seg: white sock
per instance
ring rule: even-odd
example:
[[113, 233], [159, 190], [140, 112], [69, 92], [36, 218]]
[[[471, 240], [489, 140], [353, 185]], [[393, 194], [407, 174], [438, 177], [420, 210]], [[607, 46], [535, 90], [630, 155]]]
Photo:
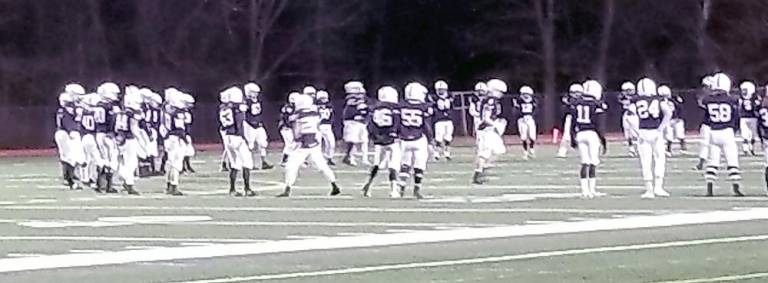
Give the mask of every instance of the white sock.
[[593, 194], [596, 194], [596, 178], [590, 178], [586, 179], [588, 180], [589, 191]]
[[587, 195], [591, 193], [589, 183], [589, 179], [585, 178], [581, 178], [580, 181], [581, 190], [583, 195]]

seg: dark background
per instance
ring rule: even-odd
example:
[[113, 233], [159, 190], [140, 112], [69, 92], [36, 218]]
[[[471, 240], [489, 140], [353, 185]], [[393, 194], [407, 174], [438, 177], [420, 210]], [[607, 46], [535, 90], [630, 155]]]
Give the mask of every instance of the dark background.
[[[676, 89], [696, 88], [703, 74], [724, 70], [736, 80], [751, 79], [762, 86], [768, 78], [768, 61], [763, 58], [768, 46], [768, 1], [751, 0], [326, 0], [0, 0], [0, 118], [8, 127], [1, 135], [17, 132], [16, 127], [51, 123], [57, 94], [67, 82], [80, 82], [92, 91], [103, 80], [144, 85], [158, 90], [173, 85], [192, 93], [200, 102], [214, 102], [220, 89], [250, 80], [260, 82], [269, 101], [279, 105], [289, 91], [310, 83], [329, 90], [334, 97], [340, 96], [342, 83], [353, 78], [364, 81], [370, 91], [383, 84], [401, 85], [414, 79], [430, 85], [436, 79], [446, 79], [453, 90], [470, 90], [476, 81], [496, 77], [506, 80], [512, 91], [527, 83], [543, 94], [545, 104], [540, 120], [546, 130], [558, 120], [556, 93], [566, 90], [569, 83], [593, 77], [615, 91], [623, 80], [649, 76]], [[31, 136], [25, 145], [51, 144], [49, 140]], [[202, 112], [206, 106], [200, 106], [198, 120], [214, 115]], [[43, 127], [41, 137], [48, 137], [53, 128]], [[0, 147], [12, 146], [0, 141]]]

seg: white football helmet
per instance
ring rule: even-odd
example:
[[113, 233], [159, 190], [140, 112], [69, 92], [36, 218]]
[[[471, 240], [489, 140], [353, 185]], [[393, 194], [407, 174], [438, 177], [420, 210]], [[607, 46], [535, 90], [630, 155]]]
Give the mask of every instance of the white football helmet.
[[499, 98], [505, 94], [508, 90], [507, 84], [503, 81], [499, 79], [492, 79], [487, 82], [487, 85], [489, 94]]
[[323, 90], [318, 90], [316, 94], [316, 100], [322, 103], [328, 103], [329, 101], [329, 94], [327, 91]]
[[74, 83], [70, 83], [72, 84], [67, 84], [64, 89], [64, 91], [69, 93], [71, 94], [80, 95], [84, 95], [85, 93], [85, 89], [80, 84]]
[[317, 92], [316, 88], [312, 86], [305, 86], [303, 89], [302, 94], [311, 96], [315, 96]]
[[712, 89], [722, 91], [727, 93], [730, 91], [732, 83], [730, 78], [726, 75], [723, 73], [718, 73], [713, 76], [712, 81]]
[[412, 82], [407, 84], [405, 88], [405, 92], [404, 97], [407, 100], [414, 102], [421, 103], [425, 103], [426, 96], [428, 91], [426, 87], [421, 84], [417, 82]]
[[671, 97], [672, 93], [671, 88], [666, 85], [662, 85], [658, 87], [657, 91], [659, 96], [668, 97], [666, 98]]
[[384, 86], [379, 89], [377, 95], [378, 93], [378, 100], [382, 102], [394, 103], [398, 103], [398, 93], [396, 89], [390, 86]]
[[158, 93], [152, 92], [152, 95], [150, 99], [150, 105], [152, 105], [154, 107], [158, 107], [163, 104], [163, 100], [162, 98]]
[[365, 93], [364, 85], [361, 82], [357, 81], [349, 81], [351, 82], [347, 82], [344, 86], [345, 92], [348, 94], [360, 94]]
[[256, 100], [260, 94], [261, 90], [261, 87], [257, 84], [253, 82], [248, 82], [244, 87], [244, 92], [246, 97], [250, 99]]
[[476, 83], [474, 89], [477, 94], [481, 96], [485, 95], [488, 91], [488, 87], [486, 83], [481, 81], [481, 82]]
[[706, 87], [704, 88], [712, 89], [714, 83], [714, 79], [712, 75], [708, 75], [702, 78], [702, 86]]
[[577, 83], [574, 83], [570, 85], [569, 89], [569, 93], [573, 95], [574, 94], [582, 94], [584, 91], [584, 89], [582, 85]]
[[593, 98], [596, 100], [601, 100], [603, 92], [603, 88], [602, 86], [598, 81], [594, 80], [588, 80], [584, 82], [582, 87], [584, 96], [588, 96]]
[[243, 92], [239, 87], [233, 86], [224, 91], [228, 94], [226, 94], [226, 97], [229, 103], [240, 104], [244, 103], [244, 96]]
[[524, 94], [533, 95], [534, 93], [533, 89], [529, 86], [525, 85], [519, 89], [519, 94]]
[[223, 104], [230, 103], [229, 95], [231, 94], [231, 91], [229, 91], [230, 89], [229, 88], [219, 93], [219, 102]]
[[621, 86], [621, 93], [627, 95], [632, 95], [636, 94], [636, 89], [635, 85], [631, 82], [627, 81], [628, 82], [624, 82]]
[[58, 98], [59, 104], [62, 107], [66, 107], [70, 105], [70, 104], [74, 102], [74, 98], [72, 93], [66, 91], [61, 93], [60, 94]]
[[187, 93], [182, 93], [181, 97], [180, 97], [182, 102], [185, 104], [185, 108], [189, 108], [193, 107], [196, 101], [194, 97], [191, 95]]
[[137, 86], [133, 85], [129, 85], [125, 87], [124, 94], [127, 95], [130, 93], [132, 94], [135, 93], [141, 95], [140, 90]]
[[747, 98], [751, 98], [755, 92], [756, 88], [755, 84], [750, 81], [745, 81], [740, 84], [741, 93], [743, 97]]
[[439, 90], [448, 90], [448, 85], [445, 81], [441, 80], [439, 80], [435, 82], [434, 87], [436, 91]]
[[657, 95], [657, 87], [655, 82], [649, 78], [641, 78], [637, 83], [637, 91], [638, 95], [643, 96], [653, 96]]
[[133, 86], [136, 89], [128, 89], [131, 87], [126, 87], [126, 92], [123, 98], [123, 106], [128, 109], [137, 110], [141, 110], [141, 106], [143, 102], [143, 99], [137, 87]]
[[297, 97], [302, 94], [296, 92], [290, 92], [288, 96], [288, 103], [293, 104], [297, 103], [296, 102]]
[[119, 100], [118, 95], [120, 91], [119, 87], [115, 84], [111, 82], [106, 82], [102, 84], [97, 88], [97, 93], [100, 94], [105, 101], [117, 101]]
[[299, 94], [297, 93], [294, 100], [294, 106], [296, 111], [303, 110], [311, 109], [313, 105], [313, 99], [311, 96], [303, 94]]
[[102, 100], [102, 97], [97, 93], [88, 93], [90, 94], [86, 94], [83, 98], [82, 101], [85, 105], [94, 106], [98, 105]]

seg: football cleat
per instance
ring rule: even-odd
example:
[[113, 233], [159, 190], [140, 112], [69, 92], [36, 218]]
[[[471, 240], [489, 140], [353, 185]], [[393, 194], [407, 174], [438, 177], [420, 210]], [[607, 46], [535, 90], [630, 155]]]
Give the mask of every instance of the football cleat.
[[341, 192], [340, 188], [334, 183], [331, 184], [332, 188], [332, 189], [330, 193], [331, 196], [335, 196], [340, 194]]
[[274, 165], [270, 164], [265, 161], [263, 162], [262, 163], [261, 168], [262, 170], [266, 170], [273, 169], [274, 167]]
[[233, 197], [242, 197], [243, 195], [243, 194], [237, 191], [229, 191], [229, 195]]
[[370, 186], [371, 184], [369, 183], [367, 183], [363, 186], [362, 191], [362, 195], [367, 198], [371, 197]]
[[275, 197], [281, 198], [288, 197], [290, 196], [291, 189], [289, 188], [291, 187], [286, 187], [283, 193], [280, 194]]
[[257, 195], [255, 191], [248, 189], [246, 190], [245, 191], [244, 196], [247, 197], [253, 197]]
[[641, 195], [641, 198], [646, 199], [651, 199], [655, 198], [655, 194], [651, 191], [649, 191], [645, 192], [645, 193]]

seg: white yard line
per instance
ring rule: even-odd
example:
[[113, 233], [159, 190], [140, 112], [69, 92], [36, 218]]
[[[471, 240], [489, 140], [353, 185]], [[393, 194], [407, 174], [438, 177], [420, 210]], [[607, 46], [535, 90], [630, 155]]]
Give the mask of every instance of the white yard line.
[[566, 213], [589, 214], [652, 214], [676, 212], [697, 212], [702, 210], [663, 210], [641, 209], [579, 209], [557, 208], [438, 208], [392, 208], [370, 207], [246, 207], [218, 207], [196, 206], [100, 206], [78, 205], [69, 206], [47, 205], [11, 205], [9, 206], [0, 206], [0, 210], [104, 210], [127, 211], [198, 211], [240, 212], [356, 212], [395, 213]]
[[[236, 277], [230, 277], [188, 281], [183, 283], [223, 283], [264, 280], [300, 278], [348, 274], [354, 274], [395, 270], [422, 268], [433, 268], [451, 266], [477, 264], [494, 263], [521, 260], [600, 253], [644, 250], [677, 247], [682, 247], [728, 243], [752, 241], [761, 241], [768, 240], [768, 235], [694, 240], [617, 246], [609, 246], [593, 248], [550, 251], [529, 253], [516, 255], [472, 258], [454, 260], [432, 261], [360, 267], [304, 272], [285, 273]], [[768, 273], [758, 273], [754, 274], [682, 281], [670, 281], [662, 283], [695, 283], [729, 281], [768, 277]]]
[[697, 283], [720, 282], [725, 282], [738, 281], [752, 279], [764, 278], [768, 277], [768, 272], [761, 273], [755, 273], [736, 275], [706, 278], [679, 280], [666, 281], [654, 282], [657, 283]]
[[331, 237], [301, 240], [284, 240], [260, 243], [222, 244], [197, 247], [172, 247], [144, 250], [117, 251], [91, 254], [73, 254], [55, 255], [31, 258], [0, 259], [0, 272], [8, 272], [121, 264], [140, 262], [149, 262], [227, 257], [313, 251], [405, 245], [518, 237], [601, 231], [611, 231], [631, 229], [669, 227], [687, 225], [697, 225], [768, 219], [768, 208], [754, 208], [740, 211], [719, 211], [647, 216], [638, 216], [616, 219], [603, 219], [591, 221], [528, 225], [520, 225], [485, 228], [468, 228], [452, 230], [434, 230], [402, 233], [369, 235], [345, 237]]
[[225, 238], [172, 238], [150, 237], [120, 237], [98, 236], [0, 236], [0, 240], [5, 241], [77, 241], [116, 242], [186, 242], [209, 243], [255, 243], [264, 242], [267, 240], [249, 239]]

